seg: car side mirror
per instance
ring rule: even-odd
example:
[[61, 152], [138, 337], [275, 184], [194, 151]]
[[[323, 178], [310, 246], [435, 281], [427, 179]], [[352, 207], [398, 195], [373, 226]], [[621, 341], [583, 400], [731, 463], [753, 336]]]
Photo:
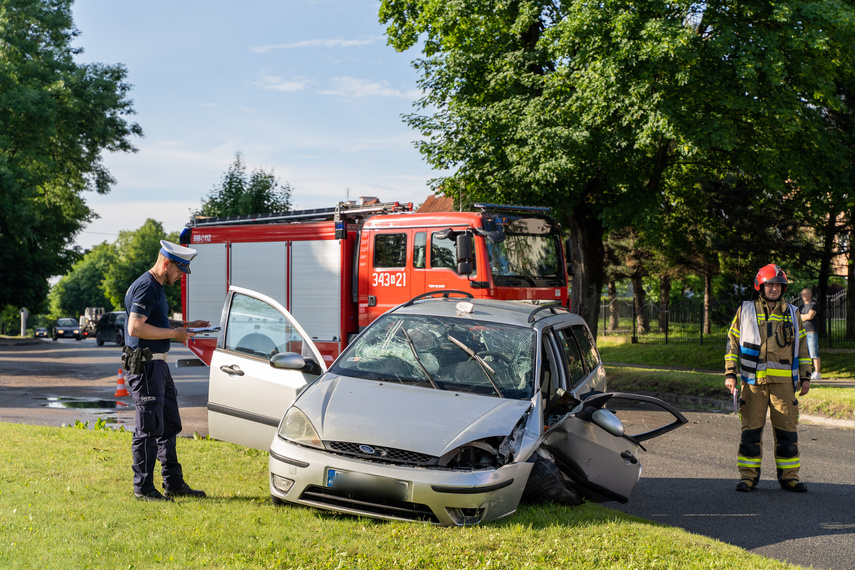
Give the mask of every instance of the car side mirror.
[[621, 420], [611, 411], [604, 409], [599, 409], [594, 411], [591, 417], [591, 421], [615, 437], [622, 437], [625, 431]]
[[463, 275], [469, 275], [472, 271], [472, 265], [471, 261], [472, 255], [472, 245], [471, 236], [467, 233], [461, 233], [456, 236], [457, 259], [457, 273]]
[[273, 368], [289, 370], [302, 370], [306, 365], [306, 360], [299, 354], [291, 352], [286, 352], [273, 355], [270, 359], [270, 364]]
[[475, 227], [472, 228], [474, 233], [479, 236], [484, 237], [489, 241], [493, 243], [499, 243], [505, 240], [505, 235], [503, 232], [495, 230], [493, 231], [489, 231], [482, 228]]
[[433, 234], [436, 239], [444, 240], [447, 239], [453, 239], [455, 235], [454, 229], [450, 228], [446, 228], [438, 231]]

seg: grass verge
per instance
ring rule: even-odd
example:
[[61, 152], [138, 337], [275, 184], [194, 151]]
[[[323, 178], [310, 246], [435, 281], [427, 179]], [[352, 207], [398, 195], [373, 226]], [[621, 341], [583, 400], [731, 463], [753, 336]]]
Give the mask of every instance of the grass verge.
[[580, 507], [524, 506], [513, 516], [498, 522], [471, 528], [442, 528], [425, 524], [388, 522], [334, 515], [303, 507], [275, 507], [270, 503], [267, 485], [267, 454], [212, 440], [179, 440], [179, 455], [189, 482], [208, 491], [209, 499], [182, 499], [166, 504], [137, 502], [131, 495], [130, 434], [115, 431], [0, 424], [0, 448], [3, 458], [0, 488], [0, 568], [233, 568], [512, 568], [795, 568], [708, 538], [642, 520], [589, 503]]
[[[609, 390], [629, 392], [665, 393], [710, 398], [728, 401], [730, 397], [725, 387], [722, 374], [701, 372], [606, 366]], [[807, 415], [817, 415], [837, 419], [855, 420], [855, 388], [814, 385], [807, 395], [799, 398], [800, 412]]]
[[[699, 345], [695, 344], [643, 344], [619, 343], [606, 337], [599, 337], [598, 348], [604, 361], [668, 367], [676, 367], [710, 371], [724, 371], [724, 345], [719, 343]], [[820, 349], [821, 369], [823, 377], [832, 378], [855, 379], [855, 349]]]

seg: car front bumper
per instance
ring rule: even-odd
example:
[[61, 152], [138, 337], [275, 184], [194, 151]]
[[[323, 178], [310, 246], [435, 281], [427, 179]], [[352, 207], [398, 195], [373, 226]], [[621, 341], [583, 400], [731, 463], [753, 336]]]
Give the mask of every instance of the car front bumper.
[[79, 331], [69, 330], [57, 330], [54, 336], [58, 338], [76, 338], [81, 335]]
[[[269, 464], [271, 496], [280, 500], [344, 513], [390, 520], [416, 520], [436, 523], [448, 526], [475, 524], [501, 518], [514, 513], [521, 498], [532, 467], [532, 463], [514, 463], [499, 468], [467, 471], [429, 468], [366, 461], [293, 444], [277, 436], [271, 445]], [[356, 484], [343, 489], [335, 488], [335, 479], [329, 471], [340, 477], [344, 474], [350, 475]]]

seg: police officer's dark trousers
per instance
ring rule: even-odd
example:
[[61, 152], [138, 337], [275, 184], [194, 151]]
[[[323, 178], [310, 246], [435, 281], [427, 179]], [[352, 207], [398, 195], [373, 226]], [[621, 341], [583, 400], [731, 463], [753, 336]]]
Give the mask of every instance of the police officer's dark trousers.
[[176, 446], [176, 437], [182, 429], [177, 400], [177, 391], [166, 361], [160, 360], [154, 360], [144, 363], [143, 374], [127, 374], [136, 410], [135, 421], [136, 425], [132, 440], [133, 481], [135, 493], [147, 493], [155, 490], [153, 475], [156, 460], [160, 462], [164, 487], [171, 488], [180, 488], [184, 481], [181, 466], [177, 459]]

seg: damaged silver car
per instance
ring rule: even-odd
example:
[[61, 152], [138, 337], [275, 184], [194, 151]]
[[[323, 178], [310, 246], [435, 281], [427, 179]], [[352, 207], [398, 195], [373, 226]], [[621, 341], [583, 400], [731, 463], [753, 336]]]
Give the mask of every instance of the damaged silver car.
[[[286, 310], [266, 296], [235, 288], [230, 292], [223, 318], [224, 332], [212, 362], [209, 420], [210, 436], [269, 450], [270, 491], [274, 502], [299, 504], [351, 514], [398, 520], [417, 520], [449, 525], [475, 524], [508, 516], [524, 500], [576, 504], [586, 500], [627, 502], [642, 472], [637, 453], [643, 441], [677, 428], [687, 420], [666, 402], [647, 396], [606, 392], [606, 379], [593, 338], [583, 320], [559, 306], [476, 299], [465, 293], [447, 291], [422, 295], [388, 312], [365, 329], [326, 370], [319, 352]], [[239, 348], [247, 333], [269, 337], [262, 354]], [[276, 406], [300, 393], [278, 423], [275, 419]]]

